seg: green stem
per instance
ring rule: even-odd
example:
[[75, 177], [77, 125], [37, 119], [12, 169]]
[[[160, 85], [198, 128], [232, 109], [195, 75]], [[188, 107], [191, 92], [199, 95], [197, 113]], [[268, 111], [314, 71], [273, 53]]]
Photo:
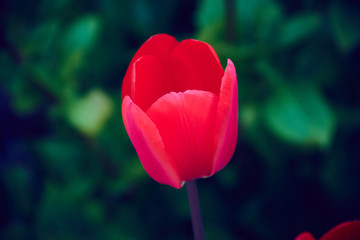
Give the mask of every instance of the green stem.
[[197, 188], [196, 182], [195, 180], [191, 180], [186, 182], [187, 191], [190, 210], [191, 214], [192, 224], [193, 228], [194, 240], [204, 240], [204, 233], [202, 220], [200, 206]]

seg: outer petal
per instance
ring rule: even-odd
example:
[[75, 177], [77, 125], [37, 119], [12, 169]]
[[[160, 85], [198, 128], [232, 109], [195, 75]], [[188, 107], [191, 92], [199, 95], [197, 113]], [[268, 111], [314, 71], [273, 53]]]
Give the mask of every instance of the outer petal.
[[166, 150], [174, 160], [180, 172], [181, 179], [185, 181], [209, 175], [212, 168], [212, 161], [214, 153], [214, 142], [213, 142], [215, 122], [216, 111], [218, 103], [218, 97], [211, 92], [195, 90], [190, 90], [183, 93], [170, 93], [165, 95], [158, 100], [148, 109], [147, 114], [155, 124], [159, 130], [161, 136], [163, 140]]
[[173, 37], [169, 35], [165, 34], [157, 34], [148, 39], [140, 48], [136, 53], [130, 63], [123, 80], [122, 89], [122, 98], [130, 94], [131, 90], [131, 73], [133, 65], [137, 60], [143, 56], [147, 55], [151, 55], [157, 58], [162, 62], [166, 62], [166, 60], [174, 48], [178, 44], [177, 40]]
[[207, 43], [196, 40], [189, 39], [181, 42], [174, 48], [169, 60], [169, 71], [171, 75], [171, 81], [173, 82], [172, 91], [177, 92], [182, 92], [188, 89], [209, 91], [218, 95], [221, 83], [221, 79], [224, 73], [217, 55], [212, 47]]
[[294, 239], [296, 240], [316, 240], [309, 232], [305, 232], [301, 234]]
[[138, 59], [133, 65], [131, 76], [131, 91], [130, 96], [134, 103], [138, 106], [144, 111], [146, 111], [148, 107], [160, 97], [166, 93], [167, 93], [166, 82], [164, 78], [164, 71], [163, 64], [155, 57], [150, 55], [146, 55]]
[[359, 240], [360, 238], [360, 221], [353, 221], [351, 222], [346, 222], [339, 225], [334, 228], [324, 235], [320, 240]]
[[125, 127], [134, 146], [145, 170], [152, 178], [160, 183], [167, 184], [175, 188], [180, 188], [182, 186], [179, 173], [176, 166], [173, 161], [166, 152], [157, 128], [147, 115], [135, 104], [131, 100], [129, 96], [126, 96], [123, 101], [122, 108], [123, 119]]
[[237, 138], [238, 126], [238, 87], [235, 66], [229, 58], [228, 60], [228, 64], [225, 70], [220, 90], [219, 102], [217, 110], [216, 124], [215, 129], [215, 145], [217, 148], [215, 153], [212, 171], [210, 175], [211, 175], [225, 167], [230, 160], [235, 150]]

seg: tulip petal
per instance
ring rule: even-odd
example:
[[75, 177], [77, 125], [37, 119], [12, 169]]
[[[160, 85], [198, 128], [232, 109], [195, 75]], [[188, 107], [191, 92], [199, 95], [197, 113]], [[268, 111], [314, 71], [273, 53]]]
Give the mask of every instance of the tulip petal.
[[150, 118], [155, 124], [159, 130], [161, 136], [166, 150], [177, 165], [181, 176], [181, 179], [185, 181], [206, 176], [211, 172], [212, 166], [212, 161], [214, 153], [214, 144], [213, 140], [214, 136], [215, 119], [218, 102], [218, 97], [211, 92], [195, 90], [189, 90], [183, 93], [176, 93], [172, 92], [163, 96], [159, 99], [148, 109], [147, 113]]
[[180, 179], [180, 175], [174, 162], [166, 152], [159, 132], [155, 125], [145, 113], [135, 104], [131, 100], [129, 96], [126, 96], [123, 101], [122, 108], [123, 119], [125, 127], [134, 146], [142, 164], [147, 173], [156, 181], [160, 183], [167, 184], [175, 188], [181, 188], [182, 184]]
[[339, 225], [334, 228], [328, 232], [322, 237], [321, 236], [320, 240], [359, 240], [360, 238], [360, 221], [352, 221], [350, 222], [346, 222]]
[[169, 35], [165, 34], [158, 34], [149, 38], [140, 48], [136, 53], [132, 59], [126, 72], [125, 76], [123, 80], [122, 89], [122, 98], [123, 98], [131, 93], [131, 74], [134, 63], [140, 58], [147, 55], [151, 55], [157, 58], [162, 62], [165, 63], [175, 46], [179, 44], [177, 40], [173, 37]]
[[220, 89], [219, 102], [217, 110], [217, 113], [215, 129], [215, 145], [217, 149], [215, 153], [212, 171], [210, 175], [211, 175], [225, 167], [230, 160], [235, 150], [237, 138], [238, 126], [238, 89], [236, 73], [235, 66], [229, 58], [228, 63], [224, 75], [222, 79], [222, 84]]
[[168, 92], [164, 78], [164, 71], [163, 64], [155, 57], [150, 55], [146, 55], [138, 59], [133, 65], [133, 70], [131, 76], [131, 90], [130, 97], [134, 103], [144, 111], [146, 111], [148, 107], [160, 97]]
[[301, 234], [296, 237], [295, 240], [316, 240], [309, 232], [305, 232]]
[[177, 92], [183, 92], [186, 90], [202, 90], [212, 92], [218, 96], [221, 83], [221, 79], [224, 73], [217, 55], [212, 47], [208, 44], [197, 40], [188, 39], [179, 43], [174, 49], [170, 56], [168, 69], [171, 75], [172, 91]]

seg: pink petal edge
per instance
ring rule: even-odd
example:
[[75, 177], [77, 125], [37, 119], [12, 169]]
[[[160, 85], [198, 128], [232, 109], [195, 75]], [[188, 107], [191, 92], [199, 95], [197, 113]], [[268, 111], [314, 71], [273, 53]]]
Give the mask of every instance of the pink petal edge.
[[179, 173], [176, 166], [165, 150], [163, 143], [158, 130], [155, 125], [145, 113], [137, 105], [133, 103], [129, 96], [126, 96], [123, 101], [122, 106], [122, 112], [124, 124], [130, 138], [133, 144], [141, 162], [146, 172], [156, 181], [163, 184], [167, 184], [177, 189], [181, 188], [183, 184], [181, 181]]
[[228, 58], [228, 63], [223, 76], [220, 91], [218, 108], [217, 112], [217, 116], [215, 128], [215, 145], [217, 149], [214, 158], [212, 171], [210, 175], [212, 175], [226, 166], [230, 160], [235, 150], [237, 140], [238, 128], [238, 87], [235, 67], [232, 61]]

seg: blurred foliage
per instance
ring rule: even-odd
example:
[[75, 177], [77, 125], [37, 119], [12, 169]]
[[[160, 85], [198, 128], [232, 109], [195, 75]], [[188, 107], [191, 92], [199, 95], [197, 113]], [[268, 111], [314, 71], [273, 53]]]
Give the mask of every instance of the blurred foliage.
[[1, 0], [0, 5], [0, 207], [0, 239], [110, 239], [191, 239], [192, 234], [185, 189], [177, 190], [156, 183], [147, 176], [140, 163], [124, 129], [121, 117], [121, 83], [128, 64], [136, 50], [151, 35], [162, 32], [174, 35], [178, 39], [195, 38], [212, 44], [224, 65], [227, 57], [233, 60], [237, 69], [239, 88], [239, 139], [234, 157], [225, 169], [209, 179], [198, 181], [207, 239], [293, 239], [299, 232], [307, 230], [318, 236], [344, 220], [360, 219], [360, 71], [360, 4], [354, 1], [327, 0], [321, 1], [309, 0], [297, 1], [275, 0], [210, 0], [188, 1], [143, 0], [129, 1], [100, 0], [84, 1], [64, 0], [44, 1]]

